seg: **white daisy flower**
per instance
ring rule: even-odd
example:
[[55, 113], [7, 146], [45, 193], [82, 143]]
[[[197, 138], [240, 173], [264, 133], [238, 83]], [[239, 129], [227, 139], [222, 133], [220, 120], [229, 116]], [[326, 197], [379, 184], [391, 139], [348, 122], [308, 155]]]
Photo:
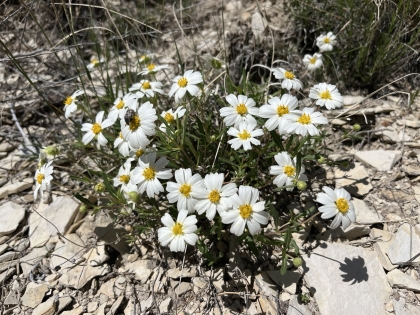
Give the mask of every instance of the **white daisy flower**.
[[109, 127], [113, 125], [113, 121], [109, 119], [105, 119], [103, 122], [104, 111], [100, 111], [97, 115], [94, 124], [90, 123], [84, 123], [82, 126], [81, 131], [86, 131], [87, 133], [83, 136], [82, 141], [86, 146], [89, 143], [95, 138], [101, 146], [105, 146], [107, 144], [108, 140], [103, 136], [102, 131], [104, 129]]
[[316, 38], [316, 44], [319, 48], [321, 52], [326, 51], [331, 51], [333, 50], [333, 46], [337, 43], [336, 41], [336, 37], [332, 32], [328, 32], [327, 35], [323, 34]]
[[140, 80], [140, 82], [138, 83], [133, 84], [129, 89], [130, 93], [135, 91], [137, 96], [140, 98], [147, 97], [154, 97], [155, 93], [164, 94], [164, 91], [160, 88], [164, 85], [160, 82], [154, 82], [147, 80]]
[[127, 203], [127, 205], [130, 205], [131, 203], [133, 210], [139, 199], [140, 193], [138, 190], [138, 186], [130, 182], [129, 182], [122, 191], [125, 199], [126, 199]]
[[[177, 119], [183, 117], [186, 111], [186, 109], [181, 106], [176, 109], [174, 113], [172, 109], [170, 109], [167, 111], [163, 111], [161, 115], [164, 118], [168, 125], [171, 125], [175, 123]], [[161, 124], [159, 128], [161, 131], [166, 132], [166, 126], [165, 124]]]
[[269, 104], [262, 105], [259, 110], [259, 116], [263, 118], [268, 118], [264, 125], [269, 131], [273, 130], [277, 127], [279, 134], [287, 134], [286, 129], [291, 123], [290, 119], [285, 118], [285, 114], [294, 115], [298, 117], [301, 113], [301, 111], [296, 109], [298, 105], [298, 101], [296, 97], [288, 94], [284, 94], [281, 98], [277, 97], [274, 97], [267, 101]]
[[159, 179], [168, 179], [172, 177], [171, 169], [164, 169], [168, 162], [168, 160], [164, 157], [156, 161], [156, 152], [152, 152], [147, 154], [141, 156], [138, 161], [138, 165], [133, 171], [131, 178], [131, 183], [139, 185], [139, 192], [142, 193], [146, 191], [148, 197], [153, 198], [155, 194], [165, 191]]
[[137, 74], [142, 75], [153, 74], [160, 70], [168, 68], [168, 65], [161, 65], [159, 66], [153, 63], [151, 63], [146, 67], [144, 68]]
[[319, 83], [310, 89], [309, 97], [317, 100], [316, 104], [320, 106], [324, 106], [328, 109], [333, 109], [337, 107], [341, 107], [343, 104], [343, 99], [341, 95], [338, 91], [335, 85], [324, 83]]
[[202, 76], [200, 72], [191, 70], [187, 70], [183, 76], [178, 76], [173, 79], [173, 84], [168, 94], [169, 98], [170, 97], [175, 94], [175, 102], [179, 102], [184, 96], [187, 91], [193, 96], [199, 95], [200, 88], [196, 85], [203, 82]]
[[124, 119], [124, 116], [127, 108], [131, 108], [136, 106], [138, 103], [139, 96], [135, 94], [131, 93], [127, 93], [129, 94], [124, 95], [122, 99], [121, 98], [117, 98], [114, 102], [114, 104], [109, 113], [107, 118], [110, 119], [115, 122], [118, 118], [120, 119]]
[[263, 135], [262, 129], [258, 129], [254, 130], [257, 125], [252, 123], [243, 122], [239, 124], [238, 128], [234, 127], [230, 127], [227, 133], [232, 136], [236, 138], [228, 141], [228, 142], [232, 147], [233, 149], [238, 150], [242, 145], [244, 150], [251, 150], [251, 143], [255, 145], [260, 145], [260, 141], [254, 138]]
[[137, 160], [138, 159], [144, 154], [147, 153], [153, 152], [153, 150], [151, 149], [147, 149], [142, 147], [136, 148], [134, 148], [130, 146], [130, 154], [129, 152], [130, 157], [132, 157]]
[[114, 182], [114, 187], [117, 187], [121, 185], [121, 190], [124, 191], [129, 183], [132, 176], [131, 166], [131, 162], [135, 160], [132, 158], [128, 158], [125, 163], [121, 166], [117, 175], [113, 180]]
[[226, 211], [221, 213], [222, 221], [225, 224], [233, 223], [230, 229], [230, 232], [238, 236], [242, 235], [246, 225], [251, 235], [254, 235], [261, 230], [261, 225], [264, 225], [268, 223], [268, 214], [264, 211], [265, 205], [264, 201], [257, 202], [259, 198], [259, 190], [248, 186], [239, 186], [239, 194], [234, 194], [230, 199], [232, 203], [232, 208]]
[[194, 208], [200, 214], [206, 212], [206, 216], [209, 220], [213, 220], [217, 211], [219, 214], [227, 210], [231, 205], [230, 197], [234, 195], [238, 189], [235, 183], [230, 183], [224, 186], [223, 187], [224, 174], [214, 173], [205, 175], [204, 183], [206, 190], [204, 190], [202, 194], [197, 197], [201, 200], [196, 203]]
[[117, 148], [118, 146], [118, 150], [122, 156], [127, 157], [130, 155], [130, 149], [131, 149], [129, 144], [128, 141], [125, 140], [122, 135], [122, 132], [120, 132], [118, 137], [114, 140], [114, 148]]
[[78, 108], [77, 105], [75, 102], [77, 97], [84, 93], [82, 90], [77, 90], [71, 95], [73, 96], [68, 96], [64, 102], [65, 105], [64, 110], [66, 119], [67, 118], [69, 118], [73, 112], [74, 113]]
[[227, 126], [237, 125], [242, 122], [246, 122], [250, 123], [257, 124], [256, 120], [252, 115], [259, 116], [259, 109], [255, 106], [256, 104], [254, 100], [243, 95], [236, 96], [231, 94], [226, 97], [226, 101], [232, 106], [228, 107], [224, 107], [220, 109], [220, 116], [225, 117], [224, 121]]
[[51, 165], [53, 161], [49, 161], [36, 171], [35, 175], [36, 185], [34, 192], [34, 199], [37, 199], [37, 196], [39, 189], [41, 194], [41, 198], [43, 198], [43, 191], [47, 189], [50, 184], [50, 183], [53, 178], [52, 173], [53, 175], [53, 166], [51, 166]]
[[[275, 160], [278, 165], [270, 166], [270, 175], [277, 175], [274, 180], [273, 183], [279, 187], [288, 186], [294, 185], [294, 180], [306, 181], [307, 177], [303, 174], [305, 170], [304, 164], [303, 166], [302, 164], [298, 178], [296, 178], [296, 157], [292, 160], [290, 156], [287, 152], [280, 152], [274, 156]], [[291, 191], [295, 188], [290, 186], [290, 188], [286, 188], [286, 190]]]
[[124, 140], [125, 138], [133, 148], [146, 147], [151, 141], [146, 137], [155, 135], [155, 125], [154, 121], [157, 120], [156, 110], [155, 110], [150, 102], [146, 102], [137, 108], [138, 104], [132, 104], [126, 109], [134, 111], [134, 112], [129, 123], [126, 123], [125, 119], [121, 119], [121, 128]]
[[176, 182], [168, 182], [166, 188], [169, 193], [167, 196], [169, 202], [173, 203], [177, 202], [177, 210], [186, 209], [190, 213], [194, 212], [194, 207], [198, 200], [198, 196], [202, 195], [205, 190], [204, 182], [202, 178], [199, 174], [192, 175], [191, 169], [179, 169], [175, 171], [175, 176]]
[[321, 218], [326, 219], [330, 218], [335, 216], [330, 226], [333, 229], [337, 228], [341, 223], [344, 230], [349, 227], [352, 222], [355, 222], [356, 218], [354, 206], [350, 200], [351, 198], [350, 194], [344, 189], [340, 188], [332, 190], [331, 188], [324, 186], [322, 190], [326, 193], [318, 193], [316, 201], [324, 205], [317, 209], [322, 213]]
[[319, 131], [315, 125], [322, 124], [327, 124], [328, 122], [327, 118], [322, 115], [322, 114], [318, 112], [314, 112], [314, 108], [304, 108], [302, 111], [302, 115], [298, 117], [293, 115], [287, 115], [284, 117], [293, 121], [285, 130], [289, 133], [301, 134], [299, 135], [305, 136], [308, 132], [312, 136], [319, 135]]
[[317, 53], [313, 53], [315, 54], [313, 55], [306, 54], [303, 59], [303, 62], [306, 66], [308, 70], [312, 71], [321, 67], [322, 67], [323, 63], [322, 58], [322, 54]]
[[302, 88], [302, 84], [300, 80], [298, 80], [293, 72], [285, 70], [286, 69], [280, 68], [275, 68], [270, 70], [272, 71], [276, 79], [282, 80], [282, 88], [289, 90], [293, 89], [298, 90]]
[[174, 252], [183, 252], [185, 249], [186, 243], [194, 246], [198, 239], [198, 237], [195, 233], [197, 226], [196, 227], [197, 220], [195, 215], [188, 216], [188, 211], [184, 209], [179, 211], [176, 223], [174, 222], [171, 216], [167, 213], [161, 218], [161, 222], [166, 226], [159, 228], [158, 233], [158, 239], [162, 246], [169, 245], [170, 250]]
[[94, 68], [100, 66], [98, 65], [105, 62], [105, 59], [103, 58], [99, 59], [101, 60], [95, 59], [91, 60], [89, 64], [87, 65], [87, 69], [91, 70], [90, 71], [94, 69]]

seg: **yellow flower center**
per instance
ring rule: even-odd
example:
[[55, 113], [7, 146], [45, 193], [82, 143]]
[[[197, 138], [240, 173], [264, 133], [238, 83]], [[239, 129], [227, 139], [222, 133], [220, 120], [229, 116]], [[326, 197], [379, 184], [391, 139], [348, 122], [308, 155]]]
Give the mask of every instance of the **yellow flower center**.
[[249, 219], [253, 211], [252, 207], [248, 204], [247, 204], [239, 206], [239, 208], [240, 214], [243, 219]]
[[136, 115], [134, 115], [131, 120], [129, 126], [130, 130], [137, 130], [140, 125], [140, 118]]
[[122, 132], [119, 133], [119, 138], [123, 139]]
[[295, 76], [292, 72], [288, 71], [285, 71], [284, 75], [286, 78], [291, 80], [295, 78]]
[[212, 190], [209, 194], [207, 198], [213, 203], [218, 203], [220, 201], [221, 197], [219, 191], [215, 190]]
[[288, 106], [283, 105], [279, 105], [277, 108], [277, 113], [279, 117], [281, 117], [285, 114], [288, 114], [289, 113], [289, 109]]
[[311, 64], [315, 64], [317, 60], [317, 58], [313, 57], [312, 57], [309, 62]]
[[246, 130], [244, 130], [244, 131], [238, 134], [238, 138], [242, 139], [240, 140], [245, 140], [251, 137], [251, 134]]
[[73, 98], [69, 96], [68, 96], [64, 102], [64, 104], [68, 106], [69, 105], [73, 102]]
[[175, 118], [174, 117], [171, 113], [167, 112], [164, 117], [164, 118], [170, 125], [173, 121], [174, 123]]
[[302, 124], [309, 124], [311, 123], [311, 119], [309, 115], [304, 113], [297, 121], [298, 122]]
[[41, 174], [41, 173], [37, 175], [36, 179], [38, 184], [41, 184], [44, 178], [45, 178], [44, 174]]
[[294, 176], [295, 172], [295, 167], [294, 167], [291, 165], [286, 165], [288, 166], [284, 166], [284, 173], [289, 177], [290, 177]]
[[141, 149], [138, 149], [135, 154], [136, 154], [137, 157], [141, 157], [144, 153], [145, 152]]
[[155, 69], [155, 65], [156, 64], [152, 63], [148, 65], [147, 68], [150, 72], [154, 70]]
[[323, 41], [325, 41], [323, 42], [327, 44], [330, 43], [330, 39], [327, 37], [325, 37]]
[[151, 89], [151, 85], [149, 81], [145, 81], [144, 83], [143, 81], [142, 88], [145, 89]]
[[185, 88], [187, 86], [188, 82], [188, 80], [184, 77], [182, 77], [178, 79], [177, 83], [181, 88]]
[[338, 210], [342, 213], [344, 214], [347, 213], [348, 209], [349, 209], [349, 205], [348, 201], [344, 198], [340, 198], [335, 201], [335, 205], [336, 204]]
[[242, 116], [248, 113], [248, 112], [247, 108], [245, 104], [241, 103], [242, 104], [237, 105], [236, 110], [238, 114]]
[[120, 178], [120, 182], [123, 182], [124, 184], [128, 184], [128, 183], [130, 180], [130, 176], [128, 175], [121, 175]]
[[180, 223], [178, 222], [173, 226], [172, 231], [175, 236], [179, 235], [183, 235], [184, 234], [183, 229], [183, 225]]
[[123, 100], [120, 100], [116, 106], [117, 109], [120, 110], [124, 107], [124, 103], [125, 104]]
[[323, 99], [328, 100], [332, 100], [332, 98], [331, 93], [327, 90], [325, 91], [320, 93], [320, 98]]
[[145, 179], [149, 181], [149, 180], [153, 180], [154, 179], [156, 174], [155, 175], [155, 170], [153, 168], [149, 167], [147, 167], [143, 172], [143, 177], [144, 175]]
[[190, 197], [191, 189], [192, 187], [191, 186], [187, 184], [183, 184], [179, 189], [180, 193], [184, 195], [186, 197]]
[[102, 128], [100, 124], [96, 123], [94, 125], [93, 123], [92, 129], [91, 127], [92, 132], [96, 135], [100, 133], [102, 130]]
[[99, 60], [95, 59], [90, 62], [90, 63], [95, 66], [99, 63]]

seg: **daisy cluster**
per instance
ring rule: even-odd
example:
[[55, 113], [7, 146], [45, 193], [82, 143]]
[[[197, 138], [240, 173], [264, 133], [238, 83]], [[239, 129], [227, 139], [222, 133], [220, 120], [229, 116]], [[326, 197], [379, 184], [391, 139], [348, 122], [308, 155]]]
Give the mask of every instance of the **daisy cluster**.
[[[153, 61], [153, 54], [141, 58], [141, 80], [129, 87], [128, 93], [113, 100], [109, 108], [98, 112], [93, 120], [82, 124], [82, 143], [86, 146], [99, 148], [109, 152], [113, 149], [123, 162], [113, 180], [113, 186], [119, 190], [131, 212], [142, 198], [161, 198], [160, 194], [165, 194], [169, 204], [175, 204], [178, 212], [176, 220], [167, 212], [161, 218], [162, 226], [158, 231], [159, 242], [173, 251], [184, 251], [187, 244], [194, 245], [197, 241], [197, 217], [230, 225], [230, 232], [240, 237], [246, 230], [251, 235], [258, 234], [269, 221], [269, 214], [265, 211], [266, 202], [260, 198], [260, 190], [249, 185], [239, 185], [225, 173], [193, 173], [194, 168], [167, 169], [169, 160], [160, 154], [159, 149], [154, 142], [157, 134], [175, 133], [180, 118], [187, 119], [191, 99], [201, 99], [205, 94], [203, 75], [198, 71], [188, 70], [173, 79], [171, 87], [165, 91], [164, 84], [156, 80], [156, 72], [166, 70], [169, 65], [159, 65]], [[225, 96], [226, 105], [217, 112], [223, 119], [231, 148], [240, 154], [252, 150], [268, 138], [268, 131], [275, 132], [281, 137], [300, 137], [309, 141], [311, 137], [320, 135], [319, 127], [328, 123], [327, 118], [318, 110], [324, 106], [327, 110], [342, 106], [342, 98], [336, 87], [326, 83], [318, 83], [310, 89], [309, 98], [314, 100], [313, 106], [301, 108], [298, 100], [291, 92], [302, 89], [302, 84], [293, 71], [281, 68], [272, 68], [271, 72], [284, 90], [282, 95], [269, 98], [264, 105], [247, 96], [231, 94]], [[323, 218], [336, 217], [330, 226], [334, 228], [342, 224], [345, 228], [355, 221], [354, 209], [348, 193], [344, 189], [333, 190], [324, 186], [324, 193], [319, 193], [317, 201], [323, 205], [320, 209]], [[275, 163], [265, 172], [272, 176], [273, 184], [289, 191], [307, 180], [304, 165], [298, 165], [297, 157], [284, 150], [273, 154]], [[35, 198], [38, 192], [46, 190], [51, 183], [53, 172], [52, 161], [40, 163], [35, 176], [36, 183]], [[84, 93], [79, 90], [65, 100], [64, 114], [66, 118], [72, 117], [82, 107], [79, 99]], [[162, 109], [161, 97], [174, 100], [172, 108]], [[104, 185], [97, 184], [97, 193], [103, 193]], [[330, 44], [334, 42], [329, 32]]]

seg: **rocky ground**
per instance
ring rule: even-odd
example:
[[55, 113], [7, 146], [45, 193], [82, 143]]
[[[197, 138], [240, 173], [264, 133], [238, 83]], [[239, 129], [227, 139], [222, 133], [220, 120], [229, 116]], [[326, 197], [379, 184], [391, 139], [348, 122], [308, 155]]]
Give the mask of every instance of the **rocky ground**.
[[[420, 260], [420, 99], [408, 100], [404, 93], [381, 98], [367, 98], [359, 91], [345, 96], [345, 108], [328, 112], [332, 124], [326, 146], [333, 150], [325, 154], [333, 161], [347, 160], [351, 165], [346, 169], [324, 163], [316, 168], [308, 190], [302, 193], [301, 203], [292, 203], [288, 207], [296, 213], [313, 206], [315, 197], [323, 185], [345, 188], [352, 194], [358, 220], [346, 230], [329, 230], [325, 221], [317, 217], [306, 223], [303, 232], [292, 234], [303, 255], [303, 265], [296, 269], [291, 263], [285, 276], [280, 276], [281, 254], [274, 250], [255, 257], [237, 247], [234, 238], [228, 234], [216, 245], [219, 251], [227, 254], [227, 264], [210, 267], [196, 249], [190, 248], [186, 258], [159, 247], [153, 237], [142, 235], [135, 242], [128, 245], [125, 236], [131, 229], [115, 221], [109, 213], [81, 213], [79, 203], [63, 185], [70, 183], [68, 168], [60, 168], [55, 175], [60, 183], [50, 193], [50, 201], [34, 201], [33, 195], [36, 161], [25, 158], [23, 144], [30, 148], [37, 138], [43, 145], [49, 144], [57, 130], [65, 136], [67, 131], [59, 128], [62, 119], [43, 109], [42, 100], [10, 64], [0, 69], [1, 99], [0, 156], [0, 313], [45, 315], [114, 314], [286, 314], [291, 315], [380, 314], [411, 315], [420, 314], [420, 277], [418, 268]], [[250, 30], [263, 41], [269, 28], [286, 36], [290, 30], [282, 15], [275, 24], [276, 11], [260, 10], [251, 2], [247, 6], [235, 0], [225, 5], [226, 28], [231, 36], [231, 52], [238, 52], [234, 34]], [[61, 84], [59, 75], [47, 71], [49, 58], [26, 56], [24, 66], [29, 68], [50, 101], [58, 106], [73, 87], [69, 84]], [[209, 27], [198, 34], [188, 34], [179, 38], [182, 54], [188, 54], [193, 48], [210, 54], [219, 35]], [[361, 139], [349, 140], [341, 137], [357, 122], [363, 127], [358, 133]], [[20, 55], [28, 54], [39, 47], [29, 41]], [[165, 54], [163, 63], [176, 64], [176, 55]], [[206, 9], [209, 15], [221, 9], [207, 3]], [[197, 42], [205, 37], [204, 47], [191, 47]], [[70, 55], [63, 49], [62, 60], [70, 60]], [[73, 183], [72, 190], [80, 189], [77, 183]]]

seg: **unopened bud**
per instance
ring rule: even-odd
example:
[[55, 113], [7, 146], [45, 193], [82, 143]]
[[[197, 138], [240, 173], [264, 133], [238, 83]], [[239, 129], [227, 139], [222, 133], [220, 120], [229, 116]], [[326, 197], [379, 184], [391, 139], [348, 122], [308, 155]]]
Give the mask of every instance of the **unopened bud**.
[[295, 257], [293, 260], [293, 265], [297, 268], [301, 266], [302, 264], [302, 258], [300, 257]]
[[87, 212], [87, 206], [83, 204], [80, 206], [79, 212], [80, 210], [80, 213], [83, 213]]
[[318, 160], [318, 164], [319, 163], [321, 164], [325, 162], [325, 157], [324, 156], [320, 156]]
[[139, 194], [137, 192], [133, 191], [130, 191], [132, 192], [128, 192], [127, 195], [129, 200], [135, 203], [137, 203], [137, 202], [139, 198]]
[[220, 69], [222, 66], [222, 62], [220, 60], [213, 58], [211, 61], [212, 66], [216, 69]]
[[216, 139], [216, 135], [211, 135], [210, 139], [211, 141], [215, 141]]
[[350, 167], [350, 163], [348, 161], [344, 161], [341, 163], [341, 167], [344, 169], [348, 169]]
[[52, 159], [53, 158], [59, 154], [59, 147], [54, 145], [50, 145], [52, 146], [47, 146], [44, 150], [44, 151], [48, 158]]
[[358, 131], [362, 128], [361, 127], [359, 123], [358, 125], [357, 123], [353, 125], [353, 130], [357, 132]]
[[299, 190], [301, 190], [301, 191], [306, 189], [307, 187], [307, 186], [306, 182], [302, 181], [298, 181], [296, 185]]
[[104, 183], [100, 182], [101, 183], [96, 184], [94, 188], [94, 189], [96, 193], [102, 193], [104, 192], [106, 187], [105, 187]]
[[125, 225], [125, 229], [127, 232], [131, 232], [133, 230], [131, 226], [129, 225]]

